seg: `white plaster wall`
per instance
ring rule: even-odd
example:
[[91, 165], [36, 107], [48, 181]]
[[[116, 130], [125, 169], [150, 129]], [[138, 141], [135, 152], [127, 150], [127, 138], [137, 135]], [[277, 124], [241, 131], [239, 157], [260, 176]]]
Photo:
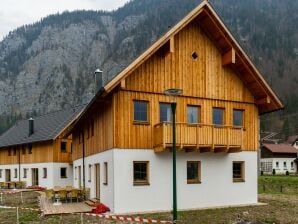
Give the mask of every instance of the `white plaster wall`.
[[[178, 203], [178, 209], [189, 209], [218, 206], [249, 204], [257, 203], [257, 152], [245, 152], [228, 154], [224, 153], [188, 153], [182, 152], [177, 154], [177, 181]], [[115, 185], [114, 200], [115, 202], [113, 212], [118, 213], [146, 212], [153, 211], [172, 210], [172, 160], [171, 153], [165, 153], [157, 154], [150, 150], [136, 150], [114, 149], [114, 167]], [[149, 161], [150, 177], [149, 175], [150, 186], [133, 186], [133, 161]], [[196, 160], [201, 161], [201, 184], [187, 184], [187, 179], [186, 162]], [[237, 183], [233, 183], [232, 174], [232, 161], [245, 161], [245, 182]]]
[[[85, 157], [85, 183], [87, 188], [90, 188], [90, 198], [94, 198], [96, 194], [95, 183], [95, 164], [100, 164], [100, 198], [101, 202], [108, 206], [113, 212], [114, 208], [114, 150], [109, 150], [104, 152], [96, 154], [91, 156]], [[108, 162], [108, 184], [104, 186], [104, 162]], [[75, 172], [75, 167], [79, 167], [79, 166], [83, 167], [83, 163], [82, 159], [73, 161], [73, 172]], [[78, 175], [74, 175], [74, 186], [79, 187]], [[91, 165], [91, 180], [89, 183], [89, 165]], [[83, 171], [81, 171], [81, 184], [83, 187]]]
[[[26, 182], [26, 186], [31, 186], [32, 184], [32, 168], [37, 168], [39, 169], [38, 173], [39, 177], [39, 186], [48, 188], [52, 188], [55, 186], [61, 186], [63, 187], [68, 185], [72, 185], [73, 177], [72, 169], [73, 171], [73, 169], [71, 165], [67, 163], [35, 163], [33, 164], [21, 164], [21, 181], [25, 181]], [[0, 169], [2, 169], [2, 176], [0, 179], [1, 183], [5, 181], [5, 169], [10, 169], [11, 171], [11, 181], [19, 181], [19, 177], [15, 178], [14, 175], [14, 169], [19, 169], [19, 165], [17, 164], [13, 164], [9, 165], [0, 165]], [[67, 178], [61, 178], [60, 175], [60, 168], [62, 167], [66, 167], [67, 169]], [[43, 178], [43, 168], [47, 168], [47, 178]], [[28, 168], [27, 174], [27, 178], [24, 178], [24, 168]], [[19, 171], [18, 174], [19, 176]]]
[[[276, 174], [285, 174], [287, 170], [288, 171], [291, 173], [295, 173], [297, 172], [297, 168], [295, 163], [294, 160], [296, 159], [294, 158], [272, 158], [273, 165], [272, 163], [273, 169], [277, 170], [276, 171]], [[291, 162], [294, 162], [294, 166], [294, 169], [291, 169]], [[287, 168], [284, 168], [284, 162], [288, 163], [287, 164]], [[279, 162], [279, 168], [277, 168], [276, 163], [277, 162]]]

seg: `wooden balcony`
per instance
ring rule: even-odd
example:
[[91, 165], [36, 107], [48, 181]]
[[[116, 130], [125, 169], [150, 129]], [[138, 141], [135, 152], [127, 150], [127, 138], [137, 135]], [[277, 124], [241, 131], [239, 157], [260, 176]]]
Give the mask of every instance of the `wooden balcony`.
[[[238, 152], [242, 150], [243, 144], [243, 127], [221, 126], [217, 126], [205, 124], [198, 124], [176, 123], [176, 142], [177, 150], [193, 151], [206, 152]], [[168, 122], [165, 122], [154, 125], [154, 148], [155, 152], [161, 152], [167, 149], [171, 149], [172, 145], [172, 124]]]

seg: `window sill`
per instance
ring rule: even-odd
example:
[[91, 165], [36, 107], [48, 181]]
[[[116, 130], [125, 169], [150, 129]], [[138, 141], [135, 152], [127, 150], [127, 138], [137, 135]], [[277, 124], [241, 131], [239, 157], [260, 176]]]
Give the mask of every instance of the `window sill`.
[[201, 181], [199, 180], [187, 180], [187, 184], [201, 184]]
[[146, 181], [141, 181], [143, 182], [140, 181], [136, 182], [136, 181], [132, 184], [135, 186], [149, 186], [150, 184], [150, 183]]
[[133, 124], [136, 125], [150, 125], [150, 122], [146, 121], [133, 121]]
[[234, 184], [235, 183], [238, 183], [245, 182], [245, 180], [241, 178], [242, 179], [233, 179]]
[[61, 177], [61, 179], [67, 179], [67, 177]]

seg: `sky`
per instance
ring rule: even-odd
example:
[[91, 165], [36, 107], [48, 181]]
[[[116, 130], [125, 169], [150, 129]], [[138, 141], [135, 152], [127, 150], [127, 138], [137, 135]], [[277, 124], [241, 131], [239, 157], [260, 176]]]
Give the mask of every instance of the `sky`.
[[22, 25], [29, 24], [35, 22], [48, 15], [67, 10], [70, 11], [81, 9], [92, 10], [111, 10], [116, 9], [124, 5], [129, 0], [0, 0], [0, 41], [11, 31]]

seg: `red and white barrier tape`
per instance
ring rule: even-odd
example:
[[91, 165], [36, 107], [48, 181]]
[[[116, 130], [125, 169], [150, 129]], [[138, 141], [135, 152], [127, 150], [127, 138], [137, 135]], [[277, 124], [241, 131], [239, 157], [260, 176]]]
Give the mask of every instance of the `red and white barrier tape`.
[[5, 206], [0, 206], [0, 208], [9, 209], [16, 209], [17, 208], [23, 210], [36, 211], [41, 212], [43, 211], [39, 209], [29, 208], [19, 207]]
[[112, 215], [99, 214], [89, 213], [82, 213], [85, 215], [90, 216], [103, 218], [107, 219], [111, 219], [119, 221], [128, 221], [133, 222], [150, 223], [160, 223], [169, 224], [173, 222], [169, 221], [154, 220], [150, 219], [138, 218], [131, 217]]

